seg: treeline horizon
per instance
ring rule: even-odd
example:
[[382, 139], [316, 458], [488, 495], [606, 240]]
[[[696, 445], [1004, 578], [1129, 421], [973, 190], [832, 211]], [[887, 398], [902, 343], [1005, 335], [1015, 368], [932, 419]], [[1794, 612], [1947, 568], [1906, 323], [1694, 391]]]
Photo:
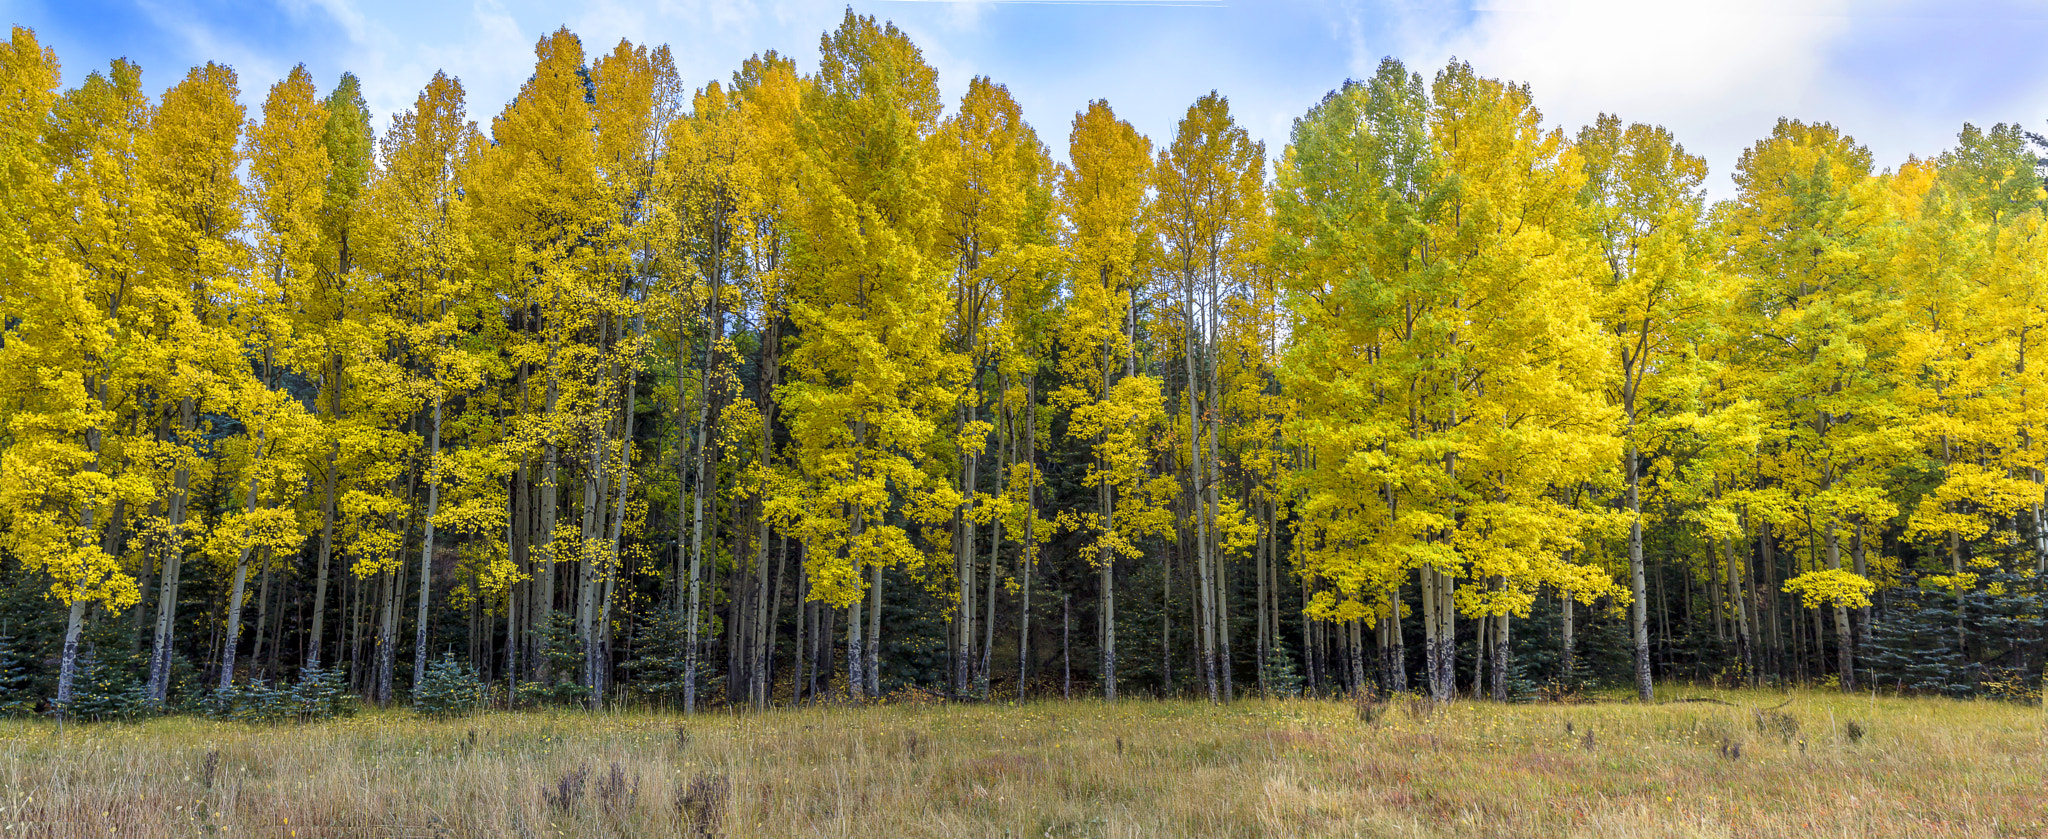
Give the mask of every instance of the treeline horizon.
[[1508, 699], [1625, 684], [1649, 700], [1659, 679], [2038, 697], [2048, 539], [2042, 464], [2048, 364], [2027, 356], [2048, 334], [2048, 208], [2038, 134], [1963, 125], [1954, 148], [1886, 171], [1836, 126], [1783, 119], [1736, 162], [1734, 198], [1706, 201], [1707, 166], [1667, 130], [1606, 115], [1573, 133], [1545, 127], [1532, 91], [1454, 60], [1428, 78], [1391, 58], [1306, 112], [1277, 156], [1252, 139], [1217, 92], [1194, 101], [1170, 138], [1145, 138], [1102, 100], [1071, 116], [1062, 165], [1001, 83], [977, 76], [948, 108], [931, 67], [900, 29], [848, 10], [808, 76], [772, 51], [693, 91], [666, 49], [624, 42], [594, 55], [566, 28], [539, 39], [533, 76], [486, 126], [466, 110], [460, 81], [438, 73], [379, 136], [350, 73], [323, 94], [302, 64], [247, 112], [234, 70], [209, 62], [152, 100], [125, 59], [60, 90], [58, 57], [17, 26], [0, 59], [0, 642], [0, 710], [197, 709], [243, 688], [345, 671], [349, 691], [383, 705], [422, 685], [435, 659], [493, 685], [509, 704], [749, 706], [930, 691], [952, 697], [1399, 693]]

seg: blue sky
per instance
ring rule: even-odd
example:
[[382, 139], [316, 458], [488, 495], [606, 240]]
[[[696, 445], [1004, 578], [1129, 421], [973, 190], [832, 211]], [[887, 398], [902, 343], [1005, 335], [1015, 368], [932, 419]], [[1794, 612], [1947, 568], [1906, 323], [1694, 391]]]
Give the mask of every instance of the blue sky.
[[[1240, 120], [1277, 155], [1293, 119], [1346, 78], [1364, 76], [1389, 54], [1428, 74], [1453, 56], [1470, 59], [1481, 74], [1529, 83], [1549, 122], [1573, 131], [1602, 111], [1667, 127], [1711, 165], [1710, 191], [1726, 198], [1729, 171], [1740, 152], [1783, 116], [1833, 122], [1872, 148], [1882, 167], [1947, 148], [1962, 123], [2011, 121], [2048, 131], [2048, 3], [1989, 0], [1850, 2], [1843, 0], [1292, 0], [856, 0], [855, 11], [893, 20], [921, 45], [952, 101], [976, 74], [1007, 84], [1038, 131], [1062, 158], [1068, 122], [1090, 99], [1103, 98], [1160, 144], [1191, 101], [1213, 88], [1228, 96]], [[0, 0], [9, 23], [31, 26], [63, 58], [67, 85], [122, 55], [142, 64], [146, 86], [160, 91], [192, 65], [215, 59], [236, 67], [251, 105], [295, 63], [305, 62], [325, 88], [345, 69], [359, 74], [378, 120], [407, 105], [437, 68], [464, 81], [472, 117], [486, 125], [531, 70], [533, 43], [565, 23], [596, 53], [620, 40], [672, 46], [682, 73], [694, 84], [727, 76], [747, 55], [773, 48], [814, 67], [819, 34], [839, 22], [844, 0], [602, 0], [581, 4], [501, 0]]]

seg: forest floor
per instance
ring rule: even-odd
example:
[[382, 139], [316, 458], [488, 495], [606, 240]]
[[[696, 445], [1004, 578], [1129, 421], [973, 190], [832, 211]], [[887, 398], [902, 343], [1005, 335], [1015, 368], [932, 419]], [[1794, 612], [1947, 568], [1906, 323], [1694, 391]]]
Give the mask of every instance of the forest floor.
[[1736, 692], [1676, 687], [1665, 704], [1641, 705], [1611, 697], [1590, 704], [1394, 703], [1372, 707], [1371, 722], [1348, 701], [1245, 700], [1224, 707], [1181, 701], [896, 704], [683, 717], [646, 711], [497, 713], [430, 722], [399, 711], [371, 711], [330, 723], [270, 727], [182, 718], [58, 728], [45, 721], [0, 721], [0, 836], [529, 837], [570, 836], [1155, 837], [1260, 836], [1856, 836], [2048, 836], [2048, 720], [2040, 706], [1815, 692]]

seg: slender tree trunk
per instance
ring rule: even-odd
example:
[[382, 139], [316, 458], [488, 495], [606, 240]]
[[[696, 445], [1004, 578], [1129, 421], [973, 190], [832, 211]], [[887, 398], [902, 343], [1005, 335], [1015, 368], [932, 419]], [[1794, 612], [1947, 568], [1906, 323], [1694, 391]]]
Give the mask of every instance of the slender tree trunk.
[[[529, 515], [527, 465], [522, 457], [509, 479], [508, 497], [511, 508], [507, 526], [508, 555], [515, 572], [522, 575], [530, 574], [528, 525]], [[507, 678], [507, 699], [516, 695], [522, 664], [519, 627], [523, 626], [521, 605], [525, 595], [524, 583], [512, 583], [505, 590], [506, 615], [505, 630], [504, 671]]]
[[865, 663], [863, 644], [865, 629], [862, 620], [862, 602], [857, 598], [847, 607], [848, 617], [846, 629], [847, 661], [847, 691], [850, 698], [855, 704], [861, 704], [865, 697], [867, 680], [863, 670]]
[[1770, 521], [1761, 521], [1758, 526], [1760, 555], [1763, 575], [1759, 606], [1767, 611], [1768, 618], [1770, 671], [1781, 679], [1785, 674], [1784, 639], [1780, 617], [1773, 590], [1777, 576], [1774, 541]]
[[[962, 452], [963, 456], [957, 475], [962, 501], [954, 511], [952, 519], [952, 547], [958, 594], [957, 608], [953, 625], [953, 694], [964, 699], [969, 689], [975, 630], [974, 531], [972, 512], [974, 494], [977, 488], [978, 455]], [[964, 400], [956, 407], [955, 430], [956, 439], [964, 434], [970, 415], [970, 409]]]
[[1194, 307], [1193, 276], [1186, 277], [1186, 315], [1183, 351], [1186, 380], [1185, 392], [1188, 410], [1189, 456], [1189, 493], [1196, 534], [1195, 554], [1200, 586], [1199, 596], [1202, 674], [1208, 698], [1212, 703], [1221, 701], [1219, 678], [1215, 656], [1216, 640], [1214, 589], [1208, 527], [1209, 521], [1205, 507], [1204, 481], [1208, 478], [1204, 466], [1198, 398], [1203, 378], [1198, 375], [1195, 355], [1197, 326]]
[[1171, 697], [1176, 691], [1173, 663], [1171, 592], [1175, 575], [1175, 559], [1184, 549], [1185, 540], [1184, 531], [1176, 534], [1176, 539], [1164, 561], [1164, 571], [1162, 575], [1160, 652], [1163, 694]]
[[[1854, 691], [1854, 645], [1848, 607], [1838, 602], [1833, 609], [1834, 624], [1837, 642], [1837, 660], [1840, 689], [1845, 692]], [[1831, 521], [1826, 530], [1826, 553], [1829, 569], [1841, 570], [1841, 554], [1837, 526]]]
[[[792, 703], [801, 703], [808, 694], [807, 689], [811, 661], [814, 657], [811, 650], [812, 614], [812, 606], [808, 598], [807, 575], [803, 573], [800, 564], [795, 580], [795, 591], [793, 595], [793, 607], [795, 614], [795, 631], [792, 661]], [[783, 539], [783, 562], [787, 565], [789, 557], [786, 535]]]
[[879, 674], [879, 652], [881, 633], [881, 617], [883, 597], [882, 582], [882, 566], [874, 563], [871, 567], [871, 582], [869, 594], [868, 635], [864, 652], [865, 658], [864, 670], [867, 681], [867, 695], [877, 698], [881, 697]]
[[[976, 673], [977, 692], [980, 699], [984, 701], [989, 699], [991, 675], [991, 661], [995, 623], [995, 608], [998, 577], [998, 566], [1002, 541], [1002, 521], [998, 516], [992, 523], [991, 540], [986, 578], [986, 604], [982, 612], [983, 636], [980, 651], [980, 658]], [[1002, 470], [998, 476], [1007, 474], [1007, 470]], [[1000, 490], [1002, 480], [999, 476], [998, 486]]]
[[274, 565], [272, 551], [266, 546], [259, 553], [262, 570], [259, 578], [257, 604], [258, 617], [253, 634], [254, 645], [251, 651], [252, 678], [263, 678], [268, 672], [262, 663], [264, 657], [266, 634], [270, 628], [269, 615]]
[[593, 442], [582, 482], [582, 509], [578, 559], [576, 564], [575, 623], [581, 662], [577, 679], [578, 684], [589, 689], [591, 698], [595, 699], [598, 626], [596, 614], [601, 581], [598, 576], [605, 559], [597, 545], [605, 527], [604, 501], [610, 497], [610, 472], [605, 465], [611, 441], [609, 420]]
[[394, 563], [394, 567], [384, 573], [381, 587], [380, 626], [376, 643], [377, 663], [376, 701], [380, 704], [390, 703], [394, 698], [395, 676], [395, 641], [400, 603], [400, 595], [403, 585], [403, 564]]
[[[169, 681], [175, 619], [183, 551], [183, 528], [189, 497], [190, 470], [186, 455], [182, 453], [174, 476], [171, 497], [169, 501], [162, 578], [159, 587], [155, 636], [152, 648], [148, 691], [151, 706], [161, 709], [166, 700]], [[177, 443], [181, 449], [184, 443], [183, 436], [191, 432], [197, 419], [194, 401], [190, 397], [180, 400], [180, 437]]]
[[[156, 568], [155, 551], [150, 543], [144, 543], [139, 552], [140, 556], [137, 606], [131, 611], [130, 618], [133, 623], [130, 631], [129, 648], [131, 653], [142, 653], [148, 610], [141, 605], [150, 602]], [[159, 501], [153, 499], [145, 509], [145, 521], [155, 520], [160, 512]], [[110, 554], [117, 553], [123, 546], [118, 541]], [[117, 500], [117, 513], [122, 503]], [[147, 672], [145, 667], [144, 677], [146, 681]]]
[[[1217, 609], [1218, 663], [1223, 701], [1234, 701], [1234, 661], [1231, 642], [1230, 599], [1231, 590], [1229, 569], [1220, 550], [1212, 543], [1216, 583], [1218, 588], [1216, 596]], [[1217, 506], [1212, 482], [1210, 504], [1211, 534], [1217, 533], [1214, 516]], [[1212, 449], [1211, 464], [1218, 463]]]
[[[542, 479], [539, 502], [539, 536], [540, 568], [533, 591], [534, 605], [530, 613], [531, 621], [529, 648], [538, 651], [542, 649], [542, 634], [557, 607], [555, 594], [557, 549], [554, 542], [559, 510], [560, 445], [555, 431], [549, 429], [543, 449]], [[560, 390], [556, 348], [551, 346], [548, 359], [543, 414], [552, 423], [556, 417]], [[548, 654], [535, 654], [534, 661], [537, 678], [544, 683], [553, 681], [552, 665]]]
[[1366, 683], [1365, 662], [1362, 633], [1363, 620], [1354, 619], [1346, 622], [1348, 628], [1347, 659], [1350, 666], [1350, 677], [1353, 693], [1360, 691]]
[[1071, 619], [1070, 594], [1062, 592], [1062, 663], [1063, 667], [1062, 694], [1063, 699], [1072, 699], [1071, 639]]
[[1492, 618], [1495, 623], [1492, 640], [1494, 646], [1492, 660], [1492, 698], [1498, 702], [1505, 702], [1508, 698], [1507, 680], [1510, 667], [1510, 626], [1511, 616], [1504, 612]]
[[[1852, 535], [1851, 550], [1854, 573], [1861, 577], [1868, 578], [1868, 568], [1865, 547], [1865, 522], [1860, 514], [1856, 517], [1855, 528]], [[1869, 637], [1870, 607], [1866, 605], [1855, 610], [1851, 636], [1852, 657], [1861, 660], [1863, 646]]]
[[1116, 665], [1114, 552], [1104, 548], [1099, 559], [1098, 575], [1101, 603], [1098, 618], [1098, 633], [1100, 649], [1100, 666], [1103, 696], [1109, 700], [1115, 700], [1117, 675]]
[[[767, 599], [771, 605], [765, 620], [766, 630], [756, 657], [755, 676], [753, 692], [755, 708], [765, 708], [770, 704], [773, 681], [772, 666], [778, 639], [782, 602], [786, 594], [786, 577], [788, 565], [788, 540], [785, 534], [779, 538], [779, 548], [772, 593]], [[767, 540], [767, 528], [764, 522], [761, 532], [764, 560]], [[796, 693], [793, 682], [792, 699]]]
[[[227, 609], [223, 649], [220, 670], [219, 689], [224, 692], [230, 687], [234, 675], [238, 640], [241, 629], [240, 617], [245, 593], [250, 547], [245, 544], [239, 551], [233, 573], [230, 598]], [[245, 517], [254, 513], [260, 496], [258, 480], [252, 475], [245, 505]], [[263, 435], [259, 433], [256, 445], [257, 453], [251, 462], [261, 459], [264, 444]]]
[[347, 661], [351, 689], [360, 696], [366, 692], [365, 670], [360, 666], [361, 642], [362, 582], [354, 573], [342, 576], [343, 590], [342, 645], [337, 654], [337, 661]]
[[1455, 675], [1455, 578], [1427, 564], [1420, 571], [1426, 642], [1425, 659], [1429, 673], [1428, 684], [1431, 698], [1438, 702], [1451, 702], [1456, 696]]
[[54, 706], [60, 724], [68, 718], [73, 697], [79, 645], [84, 615], [89, 602], [81, 597], [72, 601], [69, 605], [60, 663], [60, 670]]
[[[847, 692], [854, 702], [859, 704], [869, 692], [869, 685], [873, 683], [871, 676], [864, 671], [872, 660], [864, 648], [865, 627], [862, 620], [862, 601], [857, 597], [848, 605], [848, 621], [846, 629], [847, 645]], [[855, 506], [851, 512], [850, 542], [846, 549], [857, 573], [860, 556], [851, 553], [851, 544], [858, 541], [863, 532], [865, 515], [862, 508]], [[856, 450], [864, 446], [866, 429], [864, 421], [855, 423]]]
[[811, 602], [811, 681], [811, 702], [816, 702], [831, 682], [831, 626], [840, 616], [840, 610], [827, 608], [818, 602]]
[[1255, 652], [1258, 689], [1261, 696], [1269, 697], [1273, 695], [1272, 685], [1269, 678], [1269, 647], [1267, 598], [1269, 594], [1268, 551], [1270, 537], [1263, 526], [1256, 542], [1255, 561], [1257, 573], [1257, 627]]
[[696, 425], [695, 455], [696, 475], [690, 530], [690, 557], [688, 569], [688, 590], [686, 611], [684, 616], [686, 631], [685, 667], [683, 688], [685, 713], [694, 713], [696, 706], [696, 684], [698, 672], [699, 629], [701, 622], [701, 586], [703, 559], [704, 508], [707, 495], [711, 492], [707, 446], [710, 404], [710, 350], [706, 348], [706, 361], [700, 375], [700, 407]]
[[1025, 462], [1027, 466], [1025, 533], [1020, 562], [1020, 575], [1022, 579], [1021, 600], [1018, 612], [1018, 670], [1017, 697], [1019, 701], [1024, 700], [1026, 687], [1029, 683], [1031, 603], [1036, 554], [1035, 526], [1036, 518], [1036, 487], [1038, 483], [1035, 455], [1035, 377], [1026, 377]]
[[[69, 603], [55, 704], [60, 728], [69, 714], [77, 668], [78, 646], [85, 611], [90, 601], [81, 597], [74, 597]], [[101, 430], [93, 429], [87, 432], [87, 441], [92, 460], [87, 469], [97, 472], [101, 441]], [[94, 509], [89, 501], [80, 505], [79, 519], [87, 532], [96, 530]], [[98, 402], [105, 404], [103, 394]]]
[[429, 459], [426, 470], [427, 507], [423, 523], [423, 539], [420, 557], [420, 577], [416, 618], [413, 681], [415, 694], [427, 667], [427, 641], [429, 622], [429, 611], [434, 552], [436, 545], [436, 518], [438, 514], [439, 488], [439, 457], [443, 412], [442, 400], [437, 396], [434, 403], [429, 444]]
[[[329, 443], [325, 457], [325, 473], [323, 478], [322, 527], [317, 550], [317, 564], [311, 634], [307, 645], [306, 664], [317, 669], [323, 660], [326, 603], [330, 566], [333, 549], [337, 501], [340, 440], [338, 436]], [[337, 354], [329, 359], [328, 408], [326, 420], [337, 423], [340, 416], [341, 363]]]
[[1570, 592], [1560, 591], [1562, 623], [1561, 628], [1561, 664], [1560, 669], [1563, 675], [1563, 682], [1567, 685], [1576, 684], [1575, 612], [1576, 600]]
[[1488, 670], [1487, 665], [1491, 647], [1488, 637], [1491, 626], [1491, 616], [1481, 614], [1474, 624], [1474, 667], [1469, 695], [1475, 700], [1488, 696], [1485, 687]]
[[[1378, 618], [1381, 683], [1390, 693], [1405, 693], [1407, 689], [1407, 675], [1405, 667], [1405, 649], [1398, 610]], [[1390, 595], [1396, 605], [1401, 601], [1398, 589]]]
[[1647, 595], [1643, 551], [1643, 531], [1640, 518], [1639, 455], [1632, 440], [1626, 450], [1626, 501], [1630, 518], [1628, 544], [1632, 598], [1631, 613], [1631, 634], [1634, 650], [1635, 685], [1639, 701], [1650, 702], [1654, 694], [1647, 624]]
[[1219, 441], [1224, 406], [1220, 385], [1221, 373], [1217, 358], [1218, 313], [1219, 309], [1217, 275], [1212, 264], [1207, 282], [1208, 298], [1205, 364], [1208, 375], [1207, 417], [1205, 421], [1207, 440], [1204, 513], [1210, 542], [1205, 553], [1216, 588], [1214, 624], [1216, 638], [1215, 655], [1223, 702], [1234, 701], [1234, 658], [1232, 652], [1230, 614], [1231, 589], [1218, 521], [1219, 487], [1222, 481]]
[[[1314, 632], [1315, 621], [1303, 614], [1301, 620], [1301, 638], [1302, 676], [1304, 680], [1304, 691], [1308, 694], [1316, 693], [1320, 686], [1315, 652], [1316, 648]], [[1309, 581], [1305, 576], [1300, 578], [1300, 597], [1303, 604], [1310, 602]]]
[[1744, 571], [1748, 564], [1748, 558], [1740, 540], [1730, 540], [1724, 547], [1725, 554], [1724, 563], [1728, 589], [1731, 599], [1739, 664], [1744, 683], [1753, 685], [1755, 681], [1756, 666], [1751, 614], [1751, 600], [1743, 582], [1747, 575]]
[[[999, 576], [996, 569], [1004, 555], [1004, 518], [994, 515], [989, 526], [989, 571], [986, 584], [989, 591], [989, 598], [981, 611], [981, 663], [975, 666], [975, 691], [983, 703], [989, 701], [989, 657], [995, 654], [995, 582]], [[1004, 498], [1010, 496], [1010, 467], [1016, 448], [1016, 436], [1010, 415], [1010, 386], [1006, 380], [995, 414], [996, 427], [995, 434], [995, 496]]]

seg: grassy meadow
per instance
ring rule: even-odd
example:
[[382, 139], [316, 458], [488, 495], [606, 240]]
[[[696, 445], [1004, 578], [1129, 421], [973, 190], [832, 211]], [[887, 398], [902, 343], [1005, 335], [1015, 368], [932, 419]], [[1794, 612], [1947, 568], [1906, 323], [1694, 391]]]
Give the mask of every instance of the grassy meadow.
[[601, 836], [1155, 837], [1160, 836], [1699, 836], [2048, 836], [2048, 754], [2043, 709], [2006, 703], [1676, 688], [1672, 702], [1508, 705], [1249, 700], [1219, 708], [1196, 702], [911, 703], [683, 717], [650, 711], [497, 713], [440, 721], [380, 710], [329, 723], [264, 727], [183, 718], [58, 728], [47, 721], [0, 721], [0, 836], [524, 837]]

